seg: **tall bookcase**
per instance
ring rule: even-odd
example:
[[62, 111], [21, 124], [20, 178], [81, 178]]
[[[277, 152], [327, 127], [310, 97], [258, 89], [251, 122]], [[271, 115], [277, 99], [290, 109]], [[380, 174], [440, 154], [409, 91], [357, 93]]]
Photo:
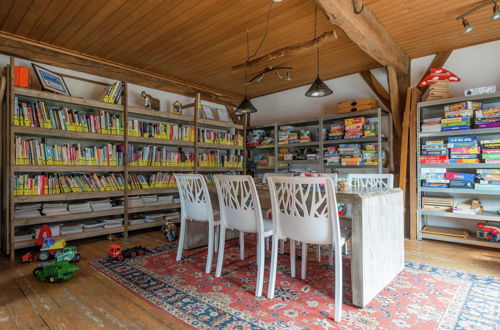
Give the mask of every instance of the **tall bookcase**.
[[[472, 234], [467, 238], [461, 238], [423, 232], [423, 226], [435, 226], [449, 228], [461, 228], [475, 234], [477, 223], [486, 221], [497, 225], [500, 221], [500, 214], [495, 212], [500, 209], [500, 190], [492, 190], [449, 188], [422, 187], [420, 180], [421, 168], [445, 168], [455, 172], [476, 173], [476, 169], [500, 169], [500, 163], [454, 164], [420, 164], [421, 146], [428, 140], [442, 140], [446, 141], [448, 137], [457, 136], [477, 136], [477, 141], [500, 138], [500, 128], [489, 128], [429, 133], [421, 133], [421, 122], [426, 118], [443, 117], [445, 105], [465, 101], [481, 101], [484, 107], [500, 105], [500, 93], [485, 95], [461, 97], [418, 103], [417, 108], [417, 198], [417, 239], [428, 239], [495, 248], [500, 248], [500, 243], [479, 239]], [[422, 209], [422, 200], [423, 196], [447, 198], [453, 198], [455, 204], [469, 201], [473, 199], [479, 199], [485, 211], [479, 214], [471, 215]]]
[[[273, 144], [248, 148], [248, 152], [251, 154], [268, 151], [273, 151], [275, 161], [274, 166], [257, 166], [253, 169], [256, 173], [263, 172], [269, 172], [290, 171], [295, 167], [299, 168], [302, 166], [313, 166], [320, 172], [346, 169], [350, 170], [355, 168], [362, 169], [375, 173], [393, 172], [393, 162], [391, 153], [392, 149], [392, 120], [391, 115], [387, 110], [380, 108], [364, 111], [354, 113], [350, 113], [334, 115], [298, 121], [274, 123], [249, 127], [248, 130], [256, 129], [273, 130]], [[378, 165], [343, 166], [341, 165], [326, 165], [324, 161], [324, 153], [327, 147], [332, 145], [347, 144], [353, 143], [360, 144], [370, 143], [378, 145]], [[321, 133], [324, 128], [328, 128], [330, 123], [334, 121], [342, 120], [355, 117], [377, 118], [379, 124], [377, 136], [331, 140], [325, 140], [321, 139]], [[319, 137], [316, 141], [300, 143], [282, 144], [278, 143], [278, 131], [281, 126], [293, 126], [297, 128], [308, 127], [306, 128], [317, 130]], [[318, 148], [318, 160], [278, 160], [279, 150], [282, 146], [290, 149], [303, 148]], [[383, 150], [385, 150], [388, 158], [388, 165], [383, 165], [381, 160]], [[385, 124], [382, 120], [386, 120]]]
[[[202, 99], [199, 93], [191, 105], [194, 109], [192, 116], [171, 114], [128, 105], [128, 84], [124, 81], [124, 92], [122, 96], [122, 104], [111, 104], [85, 98], [61, 95], [37, 90], [14, 87], [13, 70], [15, 60], [11, 57], [8, 75], [7, 102], [2, 124], [2, 137], [7, 147], [3, 156], [4, 172], [4, 217], [7, 221], [5, 228], [5, 248], [13, 260], [15, 250], [33, 246], [37, 243], [34, 239], [19, 241], [14, 240], [15, 227], [59, 223], [113, 216], [123, 217], [123, 225], [118, 227], [92, 230], [71, 234], [61, 235], [57, 237], [68, 241], [122, 232], [126, 238], [130, 231], [163, 225], [164, 220], [129, 225], [129, 217], [138, 213], [163, 210], [179, 210], [180, 204], [176, 203], [164, 204], [156, 203], [138, 207], [129, 207], [130, 197], [155, 194], [164, 195], [176, 195], [177, 191], [176, 187], [143, 189], [130, 189], [126, 183], [124, 189], [113, 191], [75, 192], [47, 195], [14, 195], [14, 175], [19, 174], [57, 174], [112, 173], [123, 175], [125, 183], [129, 182], [129, 176], [138, 173], [144, 174], [162, 172], [171, 174], [180, 172], [189, 173], [240, 173], [245, 171], [245, 161], [241, 167], [208, 167], [198, 163], [198, 154], [207, 150], [217, 150], [233, 155], [243, 155], [245, 151], [245, 143], [237, 145], [198, 142], [198, 129], [207, 128], [238, 133], [244, 138], [246, 130], [243, 124], [198, 118]], [[15, 140], [17, 136], [33, 138], [41, 138], [62, 143], [109, 143], [123, 145], [123, 165], [117, 166], [67, 165], [16, 165], [16, 147]], [[123, 116], [124, 132], [120, 135], [79, 132], [46, 128], [17, 126], [14, 122], [15, 101], [43, 101], [49, 106], [64, 106], [85, 112], [94, 109], [106, 110]], [[64, 202], [105, 199], [113, 197], [123, 198], [123, 207], [85, 213], [21, 218], [15, 218], [15, 205], [29, 203]], [[131, 145], [144, 146], [167, 146], [175, 150], [187, 150], [194, 153], [194, 166], [130, 166], [128, 151]], [[170, 140], [155, 137], [131, 136], [128, 131], [128, 121], [136, 119], [152, 122], [175, 123], [185, 124], [194, 127], [194, 141]]]

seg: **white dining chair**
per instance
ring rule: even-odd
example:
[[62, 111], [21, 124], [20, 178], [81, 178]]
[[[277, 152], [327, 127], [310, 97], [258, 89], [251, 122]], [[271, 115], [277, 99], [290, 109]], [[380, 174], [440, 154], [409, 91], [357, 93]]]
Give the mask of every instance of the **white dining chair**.
[[360, 188], [393, 188], [393, 174], [359, 174], [353, 173], [347, 175], [347, 182], [351, 187]]
[[207, 222], [209, 231], [208, 238], [208, 243], [207, 260], [205, 272], [210, 273], [213, 259], [214, 245], [217, 246], [218, 235], [215, 232], [221, 221], [216, 221], [207, 185], [203, 175], [199, 174], [176, 174], [174, 175], [178, 189], [181, 207], [181, 214], [180, 233], [176, 261], [181, 261], [186, 232], [186, 220], [192, 221]]
[[293, 176], [296, 174], [294, 173], [264, 173], [262, 180], [262, 183], [267, 183], [267, 179], [270, 177], [274, 176], [274, 177], [278, 176], [282, 176], [287, 177]]
[[292, 276], [294, 276], [295, 268], [295, 241], [313, 244], [330, 245], [335, 248], [335, 321], [341, 321], [342, 303], [342, 258], [341, 249], [349, 233], [341, 232], [333, 180], [328, 177], [273, 177], [269, 179], [269, 184], [273, 216], [273, 226], [274, 230], [271, 257], [271, 266], [268, 295], [271, 300], [274, 296], [278, 255], [277, 244], [279, 239], [290, 238], [290, 257]]
[[254, 181], [251, 176], [237, 175], [215, 175], [214, 180], [216, 184], [218, 196], [221, 221], [220, 227], [219, 250], [216, 273], [215, 277], [220, 277], [222, 272], [222, 267], [224, 255], [225, 239], [225, 233], [226, 229], [234, 229], [244, 233], [253, 233], [257, 234], [257, 275], [255, 295], [258, 297], [262, 295], [265, 260], [265, 249], [264, 242], [265, 238], [271, 236], [273, 232], [272, 221], [263, 219], [260, 203]]

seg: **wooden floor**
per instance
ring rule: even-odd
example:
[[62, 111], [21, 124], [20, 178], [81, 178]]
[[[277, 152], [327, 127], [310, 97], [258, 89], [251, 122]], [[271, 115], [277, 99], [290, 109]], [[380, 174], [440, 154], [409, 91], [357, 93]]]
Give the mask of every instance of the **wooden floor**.
[[[0, 258], [0, 329], [90, 329], [99, 328], [116, 329], [120, 328], [133, 329], [177, 329], [184, 328], [165, 312], [159, 310], [93, 269], [86, 261], [105, 256], [110, 241], [102, 240], [82, 241], [76, 244], [83, 257], [78, 265], [80, 269], [75, 277], [64, 283], [52, 284], [38, 282], [31, 273], [35, 264], [20, 264], [18, 260], [12, 263], [5, 257]], [[406, 259], [439, 266], [454, 268], [467, 271], [492, 275], [500, 277], [500, 252], [492, 250], [480, 249], [459, 245], [427, 241], [406, 241]], [[144, 232], [132, 235], [127, 241], [121, 241], [122, 246], [142, 245], [147, 246], [156, 246], [166, 242], [159, 232]]]

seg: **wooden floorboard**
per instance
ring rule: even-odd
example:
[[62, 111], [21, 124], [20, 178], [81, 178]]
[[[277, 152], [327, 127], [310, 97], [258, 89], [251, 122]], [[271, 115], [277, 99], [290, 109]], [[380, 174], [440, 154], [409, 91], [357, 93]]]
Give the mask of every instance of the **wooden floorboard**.
[[[74, 329], [76, 324], [81, 329], [105, 328], [114, 329], [182, 329], [186, 327], [166, 313], [148, 303], [144, 300], [100, 273], [88, 264], [88, 261], [105, 256], [110, 242], [103, 239], [94, 239], [76, 242], [83, 259], [77, 264], [81, 268], [75, 277], [64, 283], [51, 284], [40, 282], [33, 277], [32, 271], [36, 264], [22, 264], [17, 260], [11, 263], [6, 256], [0, 258], [0, 329]], [[407, 241], [405, 243], [406, 260], [421, 262], [433, 265], [500, 277], [500, 251], [483, 249], [442, 242], [424, 241]], [[152, 247], [164, 244], [165, 240], [158, 231], [140, 231], [131, 234], [130, 238], [117, 242], [125, 247], [140, 245]]]

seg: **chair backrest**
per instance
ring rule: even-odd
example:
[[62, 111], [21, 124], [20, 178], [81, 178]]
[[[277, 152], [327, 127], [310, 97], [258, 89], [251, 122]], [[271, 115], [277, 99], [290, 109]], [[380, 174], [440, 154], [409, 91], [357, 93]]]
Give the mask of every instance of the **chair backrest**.
[[181, 209], [181, 217], [188, 218], [199, 221], [205, 221], [209, 222], [213, 221], [213, 211], [210, 196], [206, 182], [204, 178], [201, 174], [175, 174], [174, 176], [178, 187]]
[[308, 176], [304, 174], [300, 176], [313, 177], [328, 177], [332, 178], [333, 181], [335, 185], [336, 184], [338, 179], [338, 173], [313, 173], [313, 175]]
[[359, 187], [376, 188], [393, 188], [393, 174], [348, 174], [347, 179], [347, 183], [352, 187], [361, 188]]
[[339, 220], [333, 179], [329, 177], [272, 177], [268, 179], [272, 206], [274, 231], [281, 238], [289, 238], [303, 242], [317, 244], [333, 244], [340, 241]]
[[262, 178], [262, 183], [267, 183], [267, 179], [272, 176], [280, 176], [289, 177], [294, 176], [294, 173], [264, 173], [263, 180]]
[[263, 230], [263, 221], [261, 207], [254, 181], [251, 176], [243, 175], [214, 175], [214, 179], [217, 189], [221, 218], [221, 222], [227, 227], [246, 232], [256, 233]]

